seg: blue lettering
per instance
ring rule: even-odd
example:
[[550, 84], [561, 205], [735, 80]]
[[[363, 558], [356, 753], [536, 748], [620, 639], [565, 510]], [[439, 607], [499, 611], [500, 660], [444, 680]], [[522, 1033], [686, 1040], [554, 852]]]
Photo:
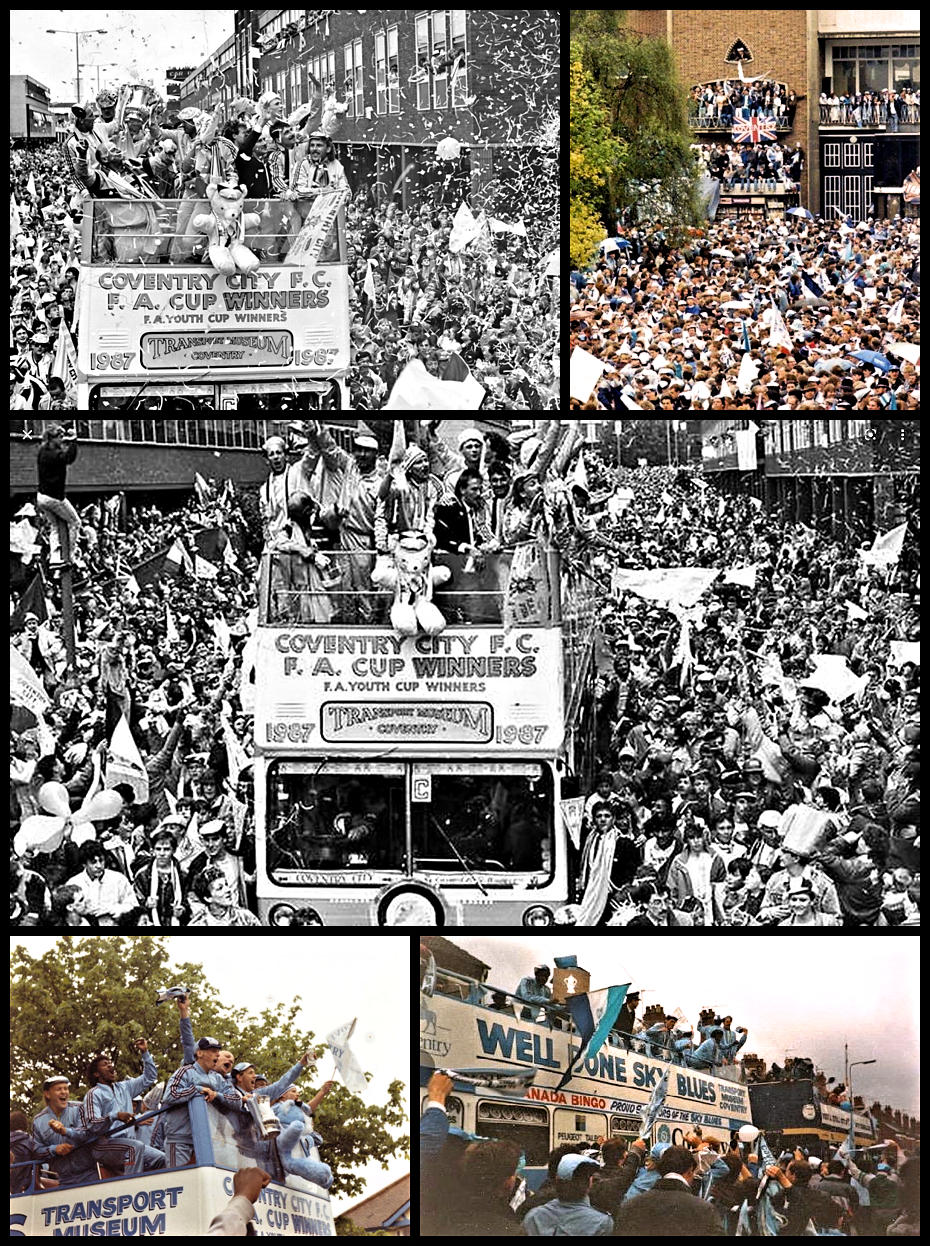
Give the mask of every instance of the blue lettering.
[[[540, 1035], [534, 1033], [533, 1040], [533, 1062], [538, 1066], [555, 1069], [559, 1068], [558, 1062], [554, 1059], [553, 1050], [553, 1041], [550, 1037], [542, 1040]], [[540, 1049], [540, 1044], [543, 1040], [545, 1044], [545, 1055]]]
[[552, 1039], [538, 1035], [506, 1028], [496, 1022], [489, 1026], [483, 1018], [477, 1018], [478, 1037], [483, 1054], [490, 1056], [499, 1055], [507, 1059], [514, 1059], [524, 1063], [558, 1070], [560, 1066], [554, 1056]]
[[479, 1039], [485, 1055], [495, 1055], [499, 1049], [501, 1055], [509, 1059], [512, 1053], [514, 1034], [513, 1029], [504, 1030], [500, 1023], [494, 1022], [489, 1029], [486, 1022], [483, 1018], [478, 1018], [477, 1023]]
[[716, 1092], [713, 1084], [696, 1077], [692, 1077], [681, 1074], [677, 1074], [678, 1095], [681, 1097], [695, 1099], [708, 1103], [716, 1103]]
[[612, 1056], [600, 1052], [598, 1056], [599, 1066], [599, 1075], [603, 1078], [612, 1081], [614, 1080], [614, 1061]]
[[634, 1065], [634, 1079], [633, 1084], [639, 1087], [652, 1088], [658, 1079], [659, 1074], [659, 1070], [637, 1061]]

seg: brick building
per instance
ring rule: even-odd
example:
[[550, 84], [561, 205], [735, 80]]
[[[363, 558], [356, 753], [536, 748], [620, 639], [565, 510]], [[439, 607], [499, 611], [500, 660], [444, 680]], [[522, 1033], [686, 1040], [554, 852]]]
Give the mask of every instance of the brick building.
[[[835, 124], [821, 119], [820, 94], [920, 88], [919, 11], [891, 10], [629, 10], [630, 26], [641, 34], [666, 38], [674, 49], [685, 88], [739, 76], [732, 50], [741, 41], [751, 58], [743, 61], [744, 76], [761, 76], [784, 84], [798, 99], [792, 125], [779, 126], [778, 141], [792, 147], [800, 145], [805, 157], [799, 201], [813, 212], [832, 216], [834, 208], [861, 218], [874, 202], [876, 215], [904, 213], [902, 179], [919, 164], [919, 121], [914, 117], [900, 124]], [[772, 196], [734, 196], [736, 210], [745, 215], [773, 215], [777, 210]], [[696, 141], [729, 141], [729, 131], [705, 131], [694, 125]]]
[[[903, 419], [862, 420], [836, 419], [753, 420], [749, 419], [701, 421], [704, 446], [703, 470], [728, 492], [749, 494], [763, 500], [768, 510], [782, 511], [789, 520], [817, 528], [839, 539], [870, 540], [903, 522], [919, 508], [920, 422]], [[739, 458], [737, 432], [756, 429], [754, 462]]]
[[[333, 139], [352, 186], [369, 186], [380, 201], [397, 187], [404, 207], [421, 201], [426, 194], [455, 206], [469, 193], [473, 208], [490, 204], [504, 214], [505, 206], [488, 198], [496, 182], [508, 183], [523, 169], [542, 166], [542, 131], [551, 128], [559, 101], [559, 37], [556, 10], [279, 10], [235, 11], [233, 35], [181, 85], [180, 104], [208, 108], [239, 93], [252, 95], [272, 88], [282, 94], [285, 116], [312, 97], [311, 77], [321, 84], [324, 96], [332, 89], [349, 106]], [[435, 160], [436, 143], [447, 136], [458, 140], [463, 148], [457, 160], [441, 163]]]

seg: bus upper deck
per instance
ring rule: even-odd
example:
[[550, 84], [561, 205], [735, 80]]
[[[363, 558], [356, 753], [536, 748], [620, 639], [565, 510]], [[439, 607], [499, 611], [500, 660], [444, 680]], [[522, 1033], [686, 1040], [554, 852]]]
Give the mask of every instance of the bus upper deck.
[[[564, 1090], [555, 1089], [580, 1046], [567, 1012], [561, 1007], [526, 1004], [508, 992], [442, 968], [420, 985], [420, 1081], [422, 1087], [436, 1068], [458, 1072], [447, 1107], [455, 1123], [482, 1136], [514, 1139], [524, 1147], [529, 1167], [544, 1165], [550, 1148], [565, 1142], [593, 1144], [607, 1136], [639, 1137], [642, 1129], [642, 1114], [662, 1073], [669, 1070], [667, 1095], [653, 1130], [655, 1141], [678, 1142], [696, 1127], [727, 1142], [731, 1134], [752, 1121], [748, 1088], [741, 1083], [739, 1066], [720, 1066], [709, 1073], [688, 1068], [642, 1051], [643, 1037], [613, 1031], [600, 1051], [577, 1066]], [[532, 1075], [531, 1085], [521, 1088], [517, 1074]], [[506, 1075], [512, 1075], [518, 1084], [508, 1087]]]
[[584, 692], [592, 672], [593, 607], [587, 582], [563, 576], [556, 551], [535, 548], [489, 555], [480, 570], [458, 555], [436, 555], [451, 577], [433, 599], [450, 624], [437, 635], [400, 636], [390, 624], [395, 592], [372, 585], [376, 554], [326, 551], [322, 565], [300, 553], [268, 552], [263, 560], [255, 660], [255, 777], [260, 866], [268, 880], [270, 920], [287, 919], [302, 888], [319, 919], [384, 925], [417, 916], [424, 925], [464, 924], [477, 912], [483, 922], [549, 924], [568, 897], [567, 848], [560, 814], [564, 788], [585, 765]]
[[80, 276], [77, 297], [79, 410], [162, 409], [168, 400], [190, 410], [337, 410], [342, 405], [342, 384], [349, 364], [349, 321], [344, 208], [339, 207], [318, 257], [309, 261], [284, 213], [292, 205], [280, 200], [244, 200], [247, 221], [260, 223], [245, 233], [245, 244], [260, 263], [253, 271], [220, 272], [209, 261], [210, 244], [217, 241], [207, 201], [170, 199], [88, 200], [82, 223]]
[[189, 1113], [195, 1160], [187, 1166], [124, 1174], [96, 1164], [99, 1180], [64, 1186], [42, 1160], [11, 1166], [11, 1189], [20, 1188], [11, 1198], [11, 1236], [203, 1236], [214, 1216], [225, 1207], [233, 1192], [233, 1174], [242, 1167], [261, 1167], [273, 1177], [256, 1202], [254, 1223], [257, 1236], [336, 1236], [329, 1192], [285, 1171], [275, 1141], [276, 1120], [259, 1123], [260, 1114], [232, 1113], [197, 1096], [169, 1110]]

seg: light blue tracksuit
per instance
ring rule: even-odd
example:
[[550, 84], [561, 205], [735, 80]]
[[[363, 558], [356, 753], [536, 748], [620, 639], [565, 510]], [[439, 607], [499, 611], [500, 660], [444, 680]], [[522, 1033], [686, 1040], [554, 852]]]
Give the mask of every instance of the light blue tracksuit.
[[521, 1020], [534, 1020], [538, 1014], [540, 1005], [550, 1005], [552, 1001], [551, 990], [547, 985], [540, 986], [536, 981], [535, 976], [522, 978], [517, 987], [515, 993], [520, 999], [536, 1005], [533, 1009], [523, 1008], [521, 1012]]
[[711, 1038], [707, 1038], [687, 1058], [688, 1065], [693, 1068], [709, 1071], [716, 1065], [721, 1063], [721, 1052], [717, 1043]]
[[[36, 1142], [47, 1154], [50, 1165], [58, 1176], [62, 1187], [98, 1180], [96, 1165], [89, 1146], [80, 1146], [95, 1136], [84, 1128], [81, 1103], [69, 1101], [59, 1117], [47, 1106], [33, 1119], [33, 1135]], [[67, 1155], [57, 1155], [54, 1149], [63, 1143], [69, 1143], [78, 1149]], [[53, 1121], [58, 1121], [67, 1129], [62, 1136], [50, 1128]]]
[[[197, 1063], [183, 1064], [169, 1077], [161, 1106], [166, 1107], [171, 1103], [185, 1103], [201, 1092], [202, 1087], [211, 1087], [216, 1093], [217, 1097], [231, 1109], [240, 1111], [243, 1106], [242, 1097], [229, 1084], [223, 1076], [214, 1072], [204, 1072]], [[178, 1167], [189, 1163], [194, 1156], [193, 1140], [188, 1112], [180, 1107], [163, 1115], [165, 1148], [169, 1167]]]
[[[158, 1072], [150, 1053], [146, 1050], [143, 1054], [143, 1071], [142, 1076], [108, 1085], [100, 1083], [89, 1090], [84, 1098], [82, 1110], [83, 1124], [89, 1136], [98, 1138], [91, 1148], [93, 1158], [110, 1167], [124, 1166], [126, 1172], [139, 1172], [165, 1166], [165, 1154], [149, 1145], [135, 1126], [124, 1128], [117, 1118], [118, 1112], [133, 1113], [133, 1099], [143, 1093], [158, 1080]], [[111, 1138], [107, 1137], [115, 1127], [121, 1131]]]

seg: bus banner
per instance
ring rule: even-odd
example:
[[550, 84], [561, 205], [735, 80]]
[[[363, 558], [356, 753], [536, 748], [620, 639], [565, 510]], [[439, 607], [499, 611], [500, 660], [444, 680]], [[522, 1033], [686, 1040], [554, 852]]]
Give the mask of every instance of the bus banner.
[[95, 333], [80, 333], [77, 364], [82, 375], [92, 381], [171, 378], [174, 373], [241, 369], [273, 371], [275, 375], [300, 377], [345, 369], [349, 363], [346, 268], [341, 265], [308, 266], [264, 265], [254, 274], [223, 275], [209, 267], [183, 266], [85, 266], [80, 277], [80, 325], [95, 325]]
[[438, 636], [404, 637], [382, 630], [353, 629], [341, 634], [332, 630], [281, 627], [259, 632], [256, 666], [255, 730], [258, 747], [317, 753], [343, 747], [362, 753], [381, 753], [386, 744], [411, 746], [415, 751], [467, 749], [473, 757], [476, 746], [488, 745], [495, 754], [551, 755], [561, 744], [564, 731], [559, 633], [551, 629], [449, 629]]

